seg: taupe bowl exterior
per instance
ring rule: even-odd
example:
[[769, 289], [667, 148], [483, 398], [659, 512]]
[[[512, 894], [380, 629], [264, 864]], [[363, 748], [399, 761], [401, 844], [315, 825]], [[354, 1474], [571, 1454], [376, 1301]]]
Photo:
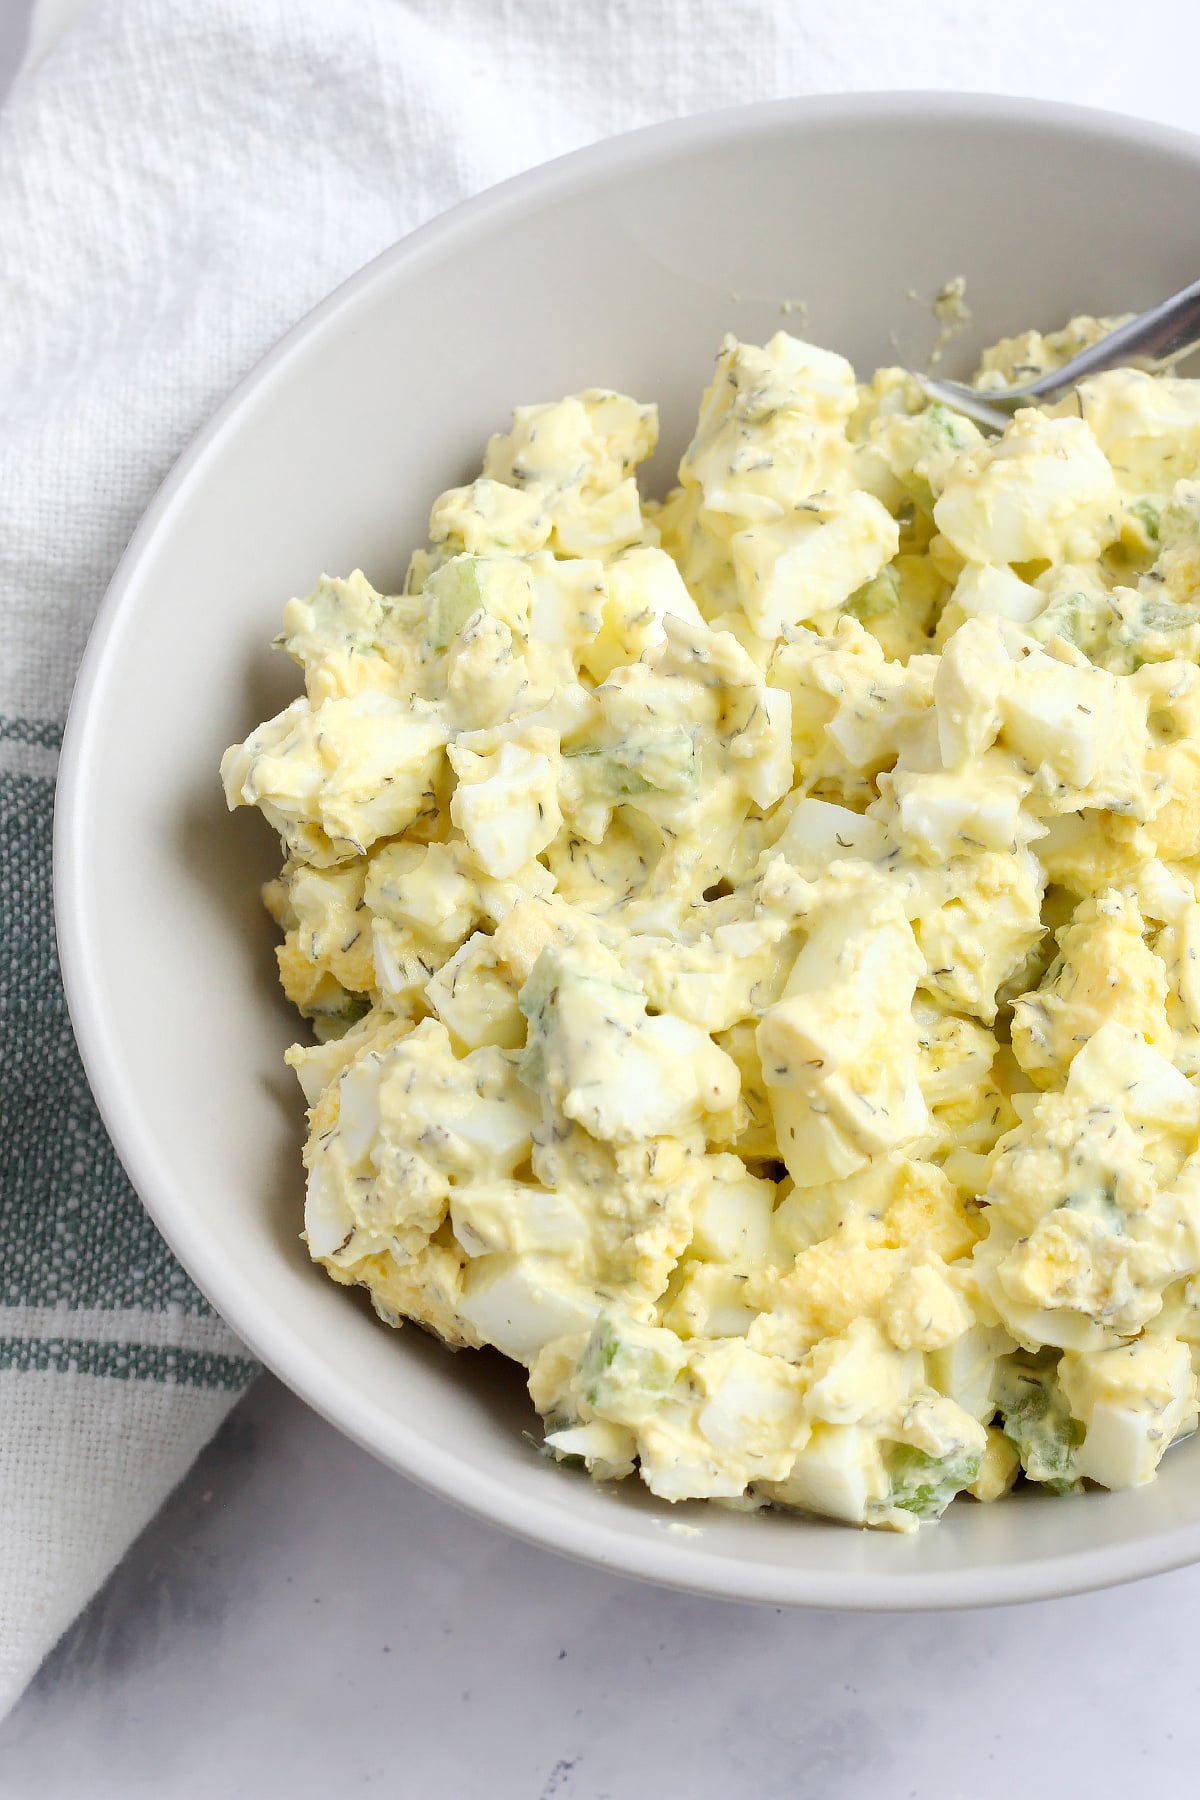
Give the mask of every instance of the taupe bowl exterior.
[[1200, 140], [1115, 117], [1013, 100], [907, 94], [796, 101], [722, 113], [633, 134], [551, 164], [468, 203], [387, 252], [305, 319], [251, 375], [179, 462], [137, 532], [102, 607], [80, 675], [64, 745], [56, 827], [56, 901], [63, 969], [75, 1030], [101, 1110], [129, 1174], [172, 1247], [212, 1302], [277, 1375], [350, 1436], [426, 1488], [524, 1536], [599, 1565], [716, 1596], [839, 1607], [922, 1608], [1029, 1599], [1117, 1582], [1200, 1558], [1200, 1443], [1173, 1452], [1153, 1488], [1063, 1501], [1026, 1496], [988, 1508], [958, 1502], [940, 1525], [911, 1538], [854, 1531], [799, 1517], [658, 1504], [634, 1480], [607, 1491], [541, 1457], [525, 1433], [536, 1427], [519, 1372], [492, 1355], [450, 1354], [414, 1328], [394, 1334], [309, 1262], [302, 1243], [301, 1098], [280, 1057], [297, 1028], [275, 987], [271, 932], [257, 890], [278, 863], [275, 840], [258, 816], [226, 814], [216, 775], [221, 751], [297, 691], [295, 670], [267, 647], [286, 597], [358, 564], [381, 589], [398, 583], [436, 492], [474, 471], [485, 439], [520, 404], [602, 384], [660, 402], [664, 441], [649, 478], [666, 487], [724, 332], [760, 340], [782, 326], [846, 353], [863, 372], [884, 361], [925, 361], [938, 332], [928, 301], [949, 277], [965, 275], [973, 320], [940, 372], [966, 373], [977, 347], [1022, 326], [1144, 306], [1196, 276]]

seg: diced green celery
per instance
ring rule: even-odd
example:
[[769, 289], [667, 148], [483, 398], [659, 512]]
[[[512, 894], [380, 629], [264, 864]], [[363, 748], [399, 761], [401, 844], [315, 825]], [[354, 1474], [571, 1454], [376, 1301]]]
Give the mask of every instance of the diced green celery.
[[971, 422], [939, 402], [932, 402], [921, 411], [897, 423], [889, 438], [894, 471], [918, 507], [928, 515], [932, 513], [935, 495], [931, 480], [937, 470], [943, 474], [957, 456], [981, 442], [981, 434]]
[[1180, 658], [1195, 662], [1200, 656], [1200, 608], [1143, 594], [1135, 617], [1126, 619], [1108, 666], [1123, 672], [1133, 672], [1146, 664]]
[[540, 953], [518, 995], [518, 1006], [529, 1022], [527, 1046], [517, 1067], [520, 1080], [534, 1091], [542, 1090], [547, 1080], [547, 1045], [559, 1033], [561, 1004], [573, 994], [588, 993], [602, 996], [606, 1011], [627, 1009], [631, 1000], [638, 1015], [644, 1009], [644, 998], [638, 989], [624, 986], [581, 968], [557, 947], [550, 945]]
[[682, 728], [647, 735], [642, 741], [634, 740], [619, 747], [618, 756], [623, 767], [647, 781], [652, 788], [667, 794], [685, 794], [695, 791], [698, 782], [699, 770], [695, 740], [690, 732]]
[[544, 1088], [546, 1076], [545, 1035], [552, 1025], [548, 1015], [556, 999], [561, 972], [561, 959], [551, 950], [544, 950], [538, 957], [518, 995], [518, 1007], [529, 1022], [527, 1045], [518, 1066], [519, 1079], [535, 1093]]
[[1004, 1431], [1017, 1450], [1025, 1475], [1055, 1493], [1077, 1492], [1081, 1485], [1075, 1456], [1084, 1436], [1083, 1427], [1071, 1416], [1057, 1384], [1057, 1360], [1018, 1354], [1006, 1359], [996, 1390], [997, 1407]]
[[533, 1028], [547, 1030], [552, 1028], [554, 1010], [563, 994], [577, 988], [605, 989], [628, 996], [639, 996], [639, 990], [632, 987], [623, 987], [603, 974], [592, 973], [567, 955], [556, 945], [550, 945], [541, 951], [518, 995], [518, 1006]]
[[1044, 644], [1057, 636], [1082, 650], [1093, 661], [1103, 663], [1115, 629], [1120, 623], [1112, 607], [1103, 595], [1069, 590], [1055, 596], [1043, 610], [1026, 628], [1030, 636]]
[[948, 448], [957, 452], [968, 449], [980, 442], [980, 433], [970, 420], [939, 401], [933, 401], [916, 417], [929, 450]]
[[429, 635], [432, 646], [437, 652], [446, 649], [473, 614], [481, 610], [484, 604], [478, 574], [478, 559], [467, 555], [460, 555], [443, 564], [427, 577], [423, 588], [429, 607]]
[[932, 401], [919, 416], [924, 425], [929, 428], [932, 441], [947, 444], [954, 449], [965, 449], [980, 441], [980, 434], [967, 417], [939, 401]]
[[1200, 608], [1184, 604], [1143, 597], [1139, 611], [1137, 623], [1137, 632], [1139, 636], [1177, 633], [1193, 629], [1200, 623]]
[[1092, 662], [1115, 673], [1129, 673], [1146, 663], [1170, 659], [1175, 656], [1194, 657], [1200, 649], [1200, 608], [1144, 594], [1126, 603], [1119, 613], [1104, 594], [1069, 591], [1055, 595], [1044, 609], [1026, 628], [1030, 636], [1044, 644], [1057, 635], [1084, 652]]
[[563, 749], [564, 758], [579, 776], [588, 798], [617, 802], [653, 792], [681, 796], [694, 792], [698, 782], [698, 762], [693, 735], [682, 727], [632, 736], [615, 745], [587, 745]]
[[543, 1040], [532, 1036], [521, 1056], [517, 1070], [520, 1081], [532, 1091], [537, 1094], [544, 1088], [546, 1079], [546, 1058]]
[[937, 1519], [955, 1496], [978, 1477], [981, 1458], [977, 1451], [962, 1451], [937, 1459], [909, 1445], [897, 1444], [888, 1453], [887, 1464], [891, 1484], [889, 1498], [891, 1504], [922, 1519]]
[[1132, 504], [1128, 509], [1129, 513], [1139, 522], [1148, 540], [1152, 543], [1158, 543], [1160, 536], [1160, 510], [1156, 504], [1148, 499], [1144, 498]]
[[895, 611], [900, 603], [900, 581], [896, 569], [889, 563], [874, 577], [851, 594], [842, 610], [861, 621], [877, 617]]
[[625, 767], [610, 749], [590, 746], [564, 750], [563, 757], [574, 770], [588, 799], [615, 802], [651, 792], [651, 784], [640, 774]]
[[554, 997], [562, 972], [561, 958], [551, 948], [542, 951], [535, 961], [529, 975], [518, 993], [518, 1003], [521, 1013], [534, 1024]]
[[579, 1390], [587, 1404], [605, 1416], [621, 1419], [639, 1411], [648, 1399], [660, 1399], [674, 1385], [684, 1366], [687, 1351], [674, 1333], [603, 1313], [596, 1323], [579, 1363], [578, 1376]]

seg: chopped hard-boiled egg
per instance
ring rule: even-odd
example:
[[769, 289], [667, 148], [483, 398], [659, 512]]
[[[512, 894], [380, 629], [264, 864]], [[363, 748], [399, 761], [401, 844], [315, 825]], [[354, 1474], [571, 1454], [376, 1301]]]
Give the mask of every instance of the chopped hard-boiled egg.
[[[726, 340], [672, 494], [643, 503], [635, 473], [657, 442], [655, 408], [601, 389], [517, 410], [472, 483], [441, 494], [401, 595], [379, 594], [359, 571], [287, 603], [279, 644], [304, 668], [305, 694], [224, 756], [229, 805], [256, 805], [280, 835], [287, 861], [264, 897], [281, 930], [280, 979], [321, 1042], [289, 1051], [310, 1110], [304, 1228], [310, 1254], [340, 1283], [363, 1285], [387, 1324], [413, 1318], [455, 1346], [491, 1346], [525, 1367], [549, 1454], [612, 1481], [638, 1474], [656, 1496], [810, 1510], [850, 1523], [911, 1532], [963, 1494], [990, 1504], [1022, 1477], [1052, 1491], [1141, 1485], [1197, 1422], [1200, 1296], [1200, 384], [1119, 370], [1086, 383], [1072, 406], [1024, 410], [992, 440], [891, 369], [862, 384], [841, 356], [779, 333], [763, 348]], [[1060, 360], [1101, 328], [1077, 319], [1063, 333], [1010, 340], [984, 356], [983, 388]]]

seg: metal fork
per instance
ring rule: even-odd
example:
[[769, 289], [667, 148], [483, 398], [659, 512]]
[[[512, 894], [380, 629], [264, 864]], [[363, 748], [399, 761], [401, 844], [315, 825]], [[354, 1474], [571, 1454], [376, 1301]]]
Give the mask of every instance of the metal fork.
[[963, 383], [918, 377], [927, 396], [970, 418], [985, 429], [1002, 433], [1018, 407], [1056, 400], [1088, 376], [1114, 367], [1133, 365], [1153, 370], [1175, 361], [1200, 344], [1200, 281], [1196, 281], [1151, 309], [1122, 324], [1052, 372], [1022, 385], [981, 393]]

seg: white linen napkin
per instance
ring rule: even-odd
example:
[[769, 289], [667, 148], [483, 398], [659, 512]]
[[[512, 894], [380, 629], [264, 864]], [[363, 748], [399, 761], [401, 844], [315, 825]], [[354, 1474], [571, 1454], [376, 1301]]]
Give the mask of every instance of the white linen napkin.
[[1191, 57], [1163, 54], [1189, 28], [1191, 0], [1150, 0], [1131, 23], [1123, 5], [925, 0], [902, 10], [886, 0], [616, 0], [594, 5], [475, 0], [46, 0], [33, 17], [30, 58], [0, 118], [0, 900], [0, 1715], [147, 1521], [253, 1375], [255, 1366], [170, 1257], [120, 1170], [92, 1104], [74, 1049], [55, 962], [50, 901], [50, 826], [57, 751], [73, 678], [94, 611], [133, 526], [178, 452], [234, 383], [290, 323], [371, 255], [460, 198], [546, 157], [630, 126], [737, 101], [861, 87], [961, 87], [1057, 95], [1187, 123], [1192, 109]]

